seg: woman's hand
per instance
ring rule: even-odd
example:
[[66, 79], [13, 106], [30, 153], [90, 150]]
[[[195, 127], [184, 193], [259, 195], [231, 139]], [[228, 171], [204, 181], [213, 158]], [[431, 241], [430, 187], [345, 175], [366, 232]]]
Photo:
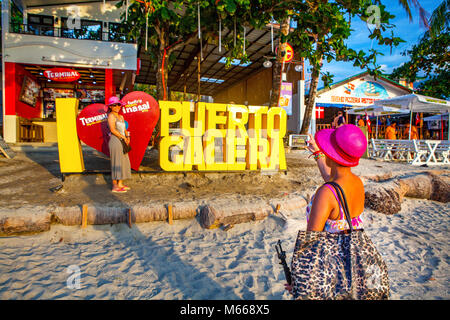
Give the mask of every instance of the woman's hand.
[[308, 142], [307, 149], [312, 153], [316, 152], [320, 150], [317, 145], [314, 138], [310, 133], [309, 136], [310, 140]]
[[131, 144], [130, 143], [130, 138], [129, 137], [125, 137], [125, 139], [124, 139], [127, 145]]
[[292, 290], [292, 286], [287, 283], [285, 283], [284, 286], [285, 286], [285, 290], [286, 290], [292, 295], [293, 295]]

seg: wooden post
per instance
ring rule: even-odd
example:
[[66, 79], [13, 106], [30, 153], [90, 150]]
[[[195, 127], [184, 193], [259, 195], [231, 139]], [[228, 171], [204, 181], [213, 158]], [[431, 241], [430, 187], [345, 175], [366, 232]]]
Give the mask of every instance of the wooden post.
[[201, 84], [200, 83], [201, 76], [200, 67], [201, 69], [200, 53], [199, 53], [197, 57], [198, 67], [198, 87], [197, 94], [198, 96], [197, 101], [200, 102], [201, 92], [200, 93], [200, 88]]
[[423, 113], [420, 113], [420, 134], [419, 139], [424, 139], [423, 136]]
[[173, 217], [172, 210], [172, 206], [170, 203], [167, 208], [168, 212], [168, 222], [171, 226], [173, 223]]
[[275, 214], [278, 214], [279, 210], [280, 210], [281, 206], [282, 205], [278, 204], [276, 206]]
[[131, 208], [129, 208], [127, 214], [127, 223], [130, 229], [131, 227], [132, 229], [132, 217], [131, 219], [132, 215]]
[[87, 205], [83, 205], [82, 208], [82, 227], [83, 229], [87, 227], [87, 217], [88, 207]]

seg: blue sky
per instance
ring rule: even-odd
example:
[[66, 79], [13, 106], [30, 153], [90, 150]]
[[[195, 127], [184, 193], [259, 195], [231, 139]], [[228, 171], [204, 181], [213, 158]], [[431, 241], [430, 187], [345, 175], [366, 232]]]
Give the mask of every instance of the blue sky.
[[[410, 48], [417, 43], [426, 30], [420, 23], [418, 10], [412, 7], [413, 22], [410, 22], [408, 16], [403, 8], [399, 4], [398, 0], [385, 0], [381, 2], [386, 6], [386, 10], [395, 16], [391, 23], [395, 25], [394, 31], [394, 35], [404, 40], [398, 47], [393, 47], [391, 54], [389, 46], [379, 46], [374, 40], [373, 43], [373, 48], [385, 55], [377, 57], [377, 64], [381, 66], [384, 73], [391, 73], [393, 69], [408, 61], [408, 57], [402, 56], [401, 53]], [[368, 37], [369, 33], [366, 23], [355, 18], [352, 24], [353, 33], [347, 42], [349, 46], [357, 51], [362, 50], [367, 51], [371, 48], [372, 42]], [[328, 63], [324, 62], [323, 72], [327, 71], [334, 75], [333, 82], [337, 82], [363, 71], [359, 68], [353, 67], [352, 63], [344, 62], [334, 62]], [[419, 0], [421, 6], [431, 15], [432, 11], [442, 2], [439, 0]], [[323, 86], [323, 82], [319, 82], [319, 88]], [[307, 75], [306, 79], [310, 78]]]

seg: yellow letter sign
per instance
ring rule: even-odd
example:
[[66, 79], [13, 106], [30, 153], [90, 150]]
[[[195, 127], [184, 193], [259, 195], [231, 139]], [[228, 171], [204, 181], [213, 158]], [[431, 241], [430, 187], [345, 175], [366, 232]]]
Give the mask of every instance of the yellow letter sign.
[[[160, 101], [161, 119], [160, 166], [165, 171], [190, 171], [194, 169], [201, 171], [223, 171], [260, 170], [286, 170], [286, 162], [283, 139], [286, 134], [287, 116], [286, 111], [282, 108], [277, 107], [271, 108], [266, 107], [210, 103], [198, 103], [194, 106], [189, 102]], [[178, 129], [169, 129], [174, 127]]]

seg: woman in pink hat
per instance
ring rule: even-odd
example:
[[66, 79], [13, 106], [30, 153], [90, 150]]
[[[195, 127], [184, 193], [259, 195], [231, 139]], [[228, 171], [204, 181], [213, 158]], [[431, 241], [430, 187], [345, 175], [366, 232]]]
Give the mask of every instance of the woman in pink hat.
[[[344, 191], [347, 199], [348, 205], [352, 220], [352, 224], [355, 229], [362, 229], [362, 221], [360, 216], [364, 209], [365, 196], [363, 183], [359, 177], [352, 173], [351, 168], [357, 166], [361, 157], [365, 152], [367, 148], [367, 141], [365, 135], [356, 125], [348, 124], [335, 129], [325, 129], [317, 132], [314, 138], [310, 137], [308, 148], [313, 154], [318, 166], [320, 172], [325, 182], [332, 181], [340, 185]], [[333, 233], [345, 231], [349, 229], [348, 223], [343, 215], [335, 190], [329, 185], [325, 184], [317, 190], [307, 209], [308, 231], [327, 231]]]
[[126, 125], [123, 116], [119, 114], [122, 104], [119, 98], [115, 96], [109, 98], [107, 105], [109, 109], [108, 120], [108, 124], [111, 134], [108, 146], [109, 145], [111, 163], [111, 174], [113, 186], [112, 192], [117, 193], [123, 193], [130, 189], [129, 187], [123, 184], [123, 179], [131, 179], [131, 168], [128, 153], [124, 153], [123, 146], [121, 140], [129, 146], [130, 141], [126, 133]]
[[[343, 125], [336, 129], [324, 129], [316, 133], [314, 139], [310, 134], [310, 140], [308, 146], [308, 150], [312, 152], [317, 163], [320, 172], [325, 182], [333, 181], [339, 185], [343, 190], [346, 197], [350, 214], [353, 229], [363, 229], [363, 223], [361, 216], [364, 209], [365, 196], [363, 183], [359, 177], [352, 173], [351, 168], [357, 166], [361, 157], [365, 153], [367, 146], [367, 141], [363, 132], [356, 126], [351, 124]], [[312, 198], [306, 210], [307, 224], [307, 231], [324, 231], [332, 233], [348, 232], [349, 225], [345, 217], [341, 204], [334, 188], [327, 184], [323, 184], [316, 192]], [[286, 289], [291, 291], [291, 287], [286, 284]]]

